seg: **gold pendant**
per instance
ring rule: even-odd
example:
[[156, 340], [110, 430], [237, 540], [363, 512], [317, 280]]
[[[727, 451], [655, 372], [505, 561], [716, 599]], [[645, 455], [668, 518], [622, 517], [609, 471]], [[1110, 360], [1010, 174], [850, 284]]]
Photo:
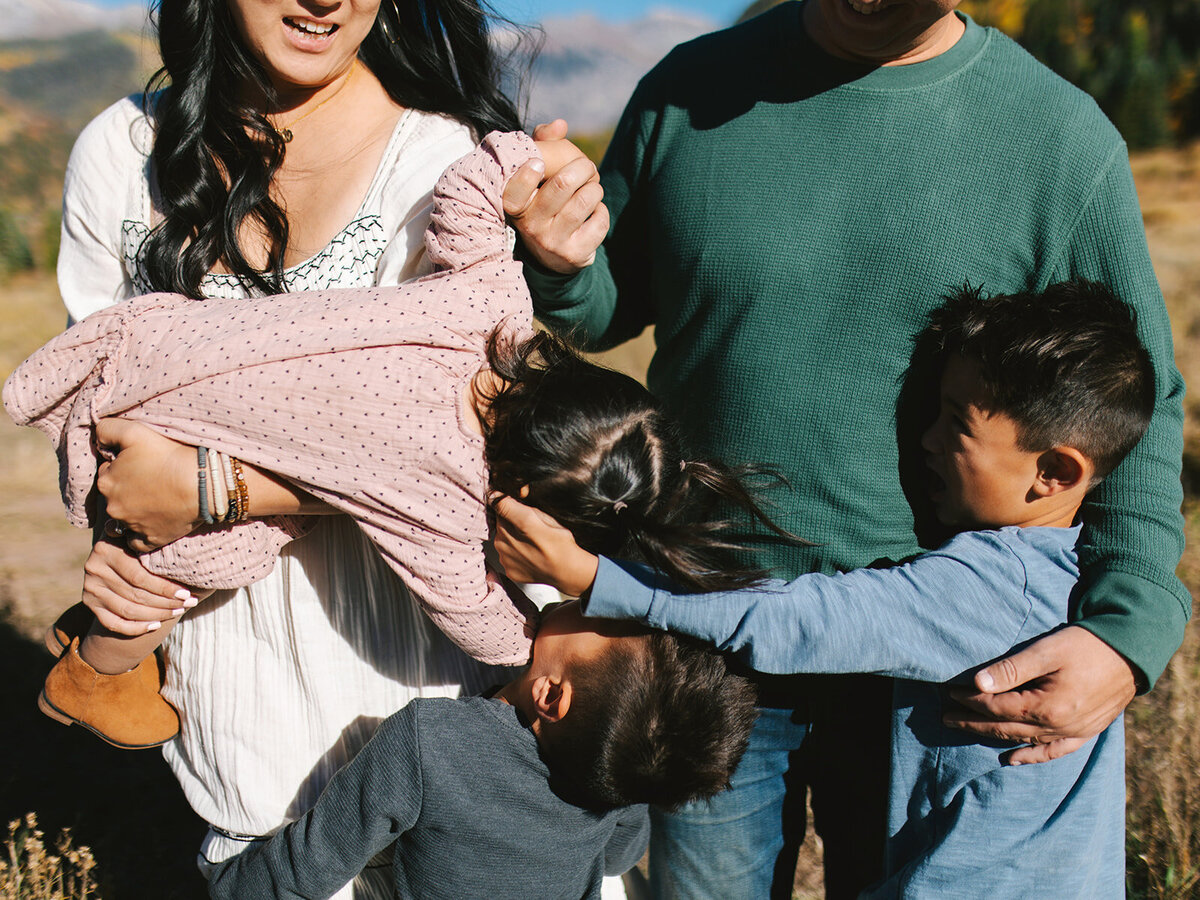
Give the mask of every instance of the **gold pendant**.
[[293, 132], [288, 128], [281, 129], [276, 129], [276, 133], [285, 144], [291, 142], [293, 138]]

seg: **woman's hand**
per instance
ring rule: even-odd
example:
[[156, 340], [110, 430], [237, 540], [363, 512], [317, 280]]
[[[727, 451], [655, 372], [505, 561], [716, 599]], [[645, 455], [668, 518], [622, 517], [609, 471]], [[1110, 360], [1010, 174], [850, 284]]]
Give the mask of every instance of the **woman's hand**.
[[159, 629], [162, 621], [179, 617], [201, 599], [184, 586], [148, 572], [137, 558], [123, 548], [102, 540], [94, 546], [85, 564], [82, 598], [102, 626], [116, 633], [135, 636]]
[[582, 596], [594, 583], [599, 558], [578, 546], [571, 532], [546, 513], [501, 494], [495, 494], [492, 504], [496, 514], [497, 525], [494, 540], [495, 549], [507, 576], [515, 582], [549, 584], [568, 596]]
[[107, 418], [97, 421], [95, 432], [98, 445], [115, 455], [98, 467], [97, 489], [105, 497], [107, 516], [124, 524], [128, 547], [139, 552], [146, 552], [167, 544], [191, 532], [200, 524], [197, 485], [197, 449], [165, 437], [142, 424], [120, 418]]
[[591, 264], [608, 231], [610, 214], [602, 202], [603, 192], [596, 167], [576, 146], [566, 140], [567, 123], [560, 119], [538, 126], [533, 135], [543, 159], [526, 163], [510, 179], [503, 196], [504, 209], [520, 234], [526, 250], [544, 267], [563, 274], [572, 274]]

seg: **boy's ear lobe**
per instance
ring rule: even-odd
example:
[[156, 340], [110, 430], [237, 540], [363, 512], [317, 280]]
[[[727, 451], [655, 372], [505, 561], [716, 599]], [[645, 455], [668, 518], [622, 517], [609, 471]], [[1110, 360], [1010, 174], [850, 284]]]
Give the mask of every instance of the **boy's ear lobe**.
[[538, 718], [546, 722], [558, 722], [568, 713], [572, 697], [572, 688], [570, 682], [555, 676], [541, 675], [533, 682], [533, 701]]
[[1068, 446], [1059, 446], [1046, 451], [1037, 458], [1037, 476], [1033, 489], [1036, 494], [1044, 497], [1054, 495], [1077, 486], [1090, 484], [1094, 469], [1092, 464], [1078, 449]]

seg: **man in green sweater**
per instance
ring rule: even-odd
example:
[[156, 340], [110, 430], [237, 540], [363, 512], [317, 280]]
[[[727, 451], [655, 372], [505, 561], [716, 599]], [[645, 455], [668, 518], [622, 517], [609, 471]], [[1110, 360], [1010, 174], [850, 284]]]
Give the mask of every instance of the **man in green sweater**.
[[[782, 4], [752, 21], [679, 47], [642, 81], [624, 114], [601, 170], [606, 211], [586, 162], [570, 163], [539, 189], [533, 169], [515, 178], [506, 197], [528, 254], [527, 274], [540, 318], [555, 327], [574, 329], [596, 347], [612, 346], [654, 324], [657, 346], [648, 381], [685, 424], [698, 453], [777, 467], [790, 483], [771, 497], [783, 526], [815, 542], [801, 549], [764, 542], [763, 559], [783, 578], [907, 559], [925, 538], [909, 454], [916, 452], [922, 410], [897, 409], [915, 335], [944, 292], [968, 282], [992, 293], [1035, 289], [1072, 277], [1103, 281], [1137, 310], [1141, 337], [1154, 359], [1158, 405], [1146, 438], [1085, 505], [1074, 623], [983, 672], [947, 720], [986, 735], [1033, 742], [1014, 759], [1034, 763], [1069, 751], [1113, 721], [1136, 692], [1151, 686], [1182, 639], [1191, 599], [1173, 574], [1183, 546], [1180, 483], [1182, 383], [1173, 364], [1169, 324], [1149, 259], [1124, 143], [1093, 102], [1000, 35], [956, 13], [957, 0], [812, 0]], [[813, 679], [761, 685], [765, 709], [733, 787], [714, 804], [656, 818], [651, 850], [652, 879], [659, 897], [789, 897], [795, 854], [804, 830], [803, 785], [810, 787], [817, 829], [825, 839], [827, 895], [850, 898], [879, 875], [887, 783], [886, 690], [856, 681]], [[560, 123], [538, 136], [562, 137]]]

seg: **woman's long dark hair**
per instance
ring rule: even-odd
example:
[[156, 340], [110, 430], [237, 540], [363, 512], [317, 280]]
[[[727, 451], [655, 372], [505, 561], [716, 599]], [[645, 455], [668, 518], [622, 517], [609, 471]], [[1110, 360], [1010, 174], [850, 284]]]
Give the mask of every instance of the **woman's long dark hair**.
[[747, 550], [733, 522], [716, 514], [720, 506], [739, 508], [785, 540], [805, 543], [773, 523], [745, 485], [770, 473], [756, 467], [736, 467], [685, 457], [678, 431], [649, 392], [632, 378], [589, 362], [559, 338], [543, 333], [516, 342], [497, 329], [488, 343], [489, 366], [504, 381], [492, 395], [484, 426], [485, 456], [490, 469], [491, 487], [546, 512], [571, 531], [580, 546], [596, 554], [639, 557], [687, 589], [698, 591], [730, 590], [761, 582], [769, 573], [739, 561], [733, 552]]
[[[285, 144], [261, 111], [241, 102], [246, 90], [272, 101], [275, 93], [260, 63], [244, 48], [225, 0], [155, 0], [162, 66], [147, 86], [147, 102], [157, 88], [166, 87], [149, 113], [156, 125], [152, 161], [163, 217], [145, 242], [142, 274], [154, 289], [200, 297], [200, 281], [220, 260], [250, 291], [282, 293], [285, 253], [289, 232], [286, 214], [271, 198], [268, 190], [284, 156]], [[495, 54], [488, 37], [488, 22], [498, 20], [474, 0], [382, 0], [376, 22], [359, 49], [359, 56], [396, 102], [405, 107], [451, 115], [472, 126], [480, 136], [494, 129], [519, 129], [517, 109], [500, 87], [508, 61]], [[269, 263], [265, 270], [256, 269], [244, 255], [236, 237], [246, 221], [268, 235]]]

